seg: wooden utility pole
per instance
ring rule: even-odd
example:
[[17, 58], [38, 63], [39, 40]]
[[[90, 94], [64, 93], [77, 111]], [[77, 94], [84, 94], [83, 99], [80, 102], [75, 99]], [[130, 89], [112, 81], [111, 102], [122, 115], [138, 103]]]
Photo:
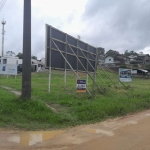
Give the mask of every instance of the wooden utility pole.
[[4, 38], [5, 32], [4, 27], [6, 23], [7, 22], [3, 20], [2, 23], [2, 52], [1, 56], [4, 57]]
[[23, 63], [22, 80], [22, 97], [23, 99], [30, 98], [31, 98], [31, 0], [24, 0], [24, 11], [23, 32]]

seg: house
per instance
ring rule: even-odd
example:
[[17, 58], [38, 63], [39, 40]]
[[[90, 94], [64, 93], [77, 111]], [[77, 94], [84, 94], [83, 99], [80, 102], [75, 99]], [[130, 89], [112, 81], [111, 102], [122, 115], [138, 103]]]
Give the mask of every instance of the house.
[[[22, 64], [23, 60], [18, 58], [18, 57], [11, 56], [7, 56], [5, 57], [1, 57], [0, 60], [0, 64], [12, 64], [16, 65], [14, 64], [18, 65], [18, 69], [21, 73], [22, 71]], [[33, 59], [31, 59], [32, 71], [37, 71], [38, 72], [44, 68], [45, 67], [44, 63], [43, 63], [40, 61]]]
[[41, 64], [42, 62], [45, 66], [45, 58], [41, 58], [40, 62], [41, 60]]
[[16, 65], [22, 64], [22, 59], [20, 59], [17, 57], [12, 56], [8, 56], [6, 57], [1, 57], [0, 60], [0, 64], [18, 64]]
[[38, 72], [45, 68], [45, 64], [40, 61], [33, 59], [31, 59], [32, 69], [37, 72]]
[[133, 55], [127, 57], [130, 59], [130, 64], [149, 64], [150, 62], [150, 58], [149, 54], [141, 54], [137, 56], [131, 56]]
[[103, 65], [105, 62], [105, 54], [101, 55], [99, 55], [98, 59], [98, 63], [99, 65]]
[[111, 65], [115, 66], [125, 64], [129, 64], [130, 63], [128, 58], [123, 55], [119, 54], [119, 52], [111, 50], [109, 50], [106, 54], [105, 60], [105, 64], [107, 65]]

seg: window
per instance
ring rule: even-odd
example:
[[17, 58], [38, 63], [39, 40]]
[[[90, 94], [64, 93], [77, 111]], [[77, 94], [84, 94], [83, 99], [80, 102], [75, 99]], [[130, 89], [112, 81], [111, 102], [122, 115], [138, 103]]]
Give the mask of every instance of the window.
[[3, 64], [6, 64], [7, 63], [7, 59], [3, 59]]
[[111, 59], [108, 60], [111, 61]]

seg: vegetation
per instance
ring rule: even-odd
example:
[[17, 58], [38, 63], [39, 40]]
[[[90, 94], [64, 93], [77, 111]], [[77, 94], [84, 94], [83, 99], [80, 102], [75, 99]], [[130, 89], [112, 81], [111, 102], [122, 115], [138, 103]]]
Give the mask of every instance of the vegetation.
[[11, 51], [7, 51], [6, 54], [6, 56], [15, 56], [15, 52]]
[[99, 55], [104, 55], [105, 53], [105, 49], [101, 47], [99, 47], [97, 48], [98, 54]]
[[[18, 57], [19, 59], [23, 59], [23, 53], [20, 53], [20, 52], [15, 56]], [[37, 60], [37, 57], [32, 55], [31, 58]]]
[[[88, 93], [76, 93], [76, 77], [71, 73], [67, 72], [67, 85], [65, 90], [64, 87], [64, 76], [63, 72], [53, 71], [52, 76], [51, 87], [51, 91], [52, 92], [48, 93], [48, 72], [42, 73], [36, 73], [32, 74], [32, 98], [29, 100], [22, 100], [18, 97], [7, 90], [0, 88], [0, 127], [17, 128], [29, 129], [31, 130], [57, 128], [64, 128], [64, 127], [97, 122], [105, 119], [128, 114], [134, 112], [139, 111], [150, 108], [150, 93], [149, 89], [150, 81], [149, 79], [133, 79], [132, 88], [128, 82], [125, 86], [129, 88], [125, 88], [120, 84], [119, 86], [118, 80], [109, 72], [106, 73], [111, 77], [113, 81], [119, 88], [114, 88], [114, 86], [111, 82], [101, 70], [99, 70], [99, 74], [107, 84], [107, 87], [97, 76], [97, 81], [103, 91], [106, 88], [105, 93], [100, 93], [97, 87], [95, 87], [95, 98], [92, 102], [92, 106], [90, 103], [91, 99]], [[21, 76], [17, 76], [16, 80], [12, 75], [7, 80], [6, 76], [0, 76], [0, 85], [11, 87], [17, 90], [21, 90]], [[92, 82], [89, 78], [89, 83], [88, 88], [91, 92], [92, 86]], [[86, 74], [78, 74], [82, 79], [86, 79]]]
[[130, 51], [126, 50], [124, 53], [124, 56], [130, 56], [131, 55], [138, 56], [138, 53], [134, 52], [134, 50]]

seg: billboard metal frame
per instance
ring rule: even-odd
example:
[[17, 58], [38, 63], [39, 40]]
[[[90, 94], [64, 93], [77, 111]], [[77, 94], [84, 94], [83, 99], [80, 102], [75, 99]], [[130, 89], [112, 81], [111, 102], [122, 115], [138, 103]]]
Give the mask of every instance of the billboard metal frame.
[[[52, 40], [55, 42], [58, 47], [62, 52], [70, 63], [74, 64], [73, 69], [80, 72], [85, 72], [84, 69], [79, 63], [76, 59], [76, 56], [75, 56], [70, 48], [71, 47], [68, 47], [67, 43], [69, 43], [74, 52], [75, 52], [81, 61], [83, 61], [83, 63], [85, 67], [89, 72], [93, 72], [93, 74], [95, 70], [93, 68], [95, 68], [95, 62], [96, 57], [97, 53], [97, 48], [94, 47], [88, 44], [65, 33], [49, 25], [46, 25], [46, 58], [46, 66], [47, 68], [51, 67], [55, 69], [59, 69], [62, 70], [67, 69], [65, 70], [70, 70], [69, 66], [68, 66], [64, 60], [61, 61], [63, 61], [60, 67], [57, 63], [57, 60], [55, 64], [54, 63], [54, 58], [50, 56], [54, 55], [53, 56], [55, 57], [60, 56], [58, 49], [56, 47], [51, 41]], [[91, 62], [93, 67], [88, 68], [89, 66], [87, 61], [87, 57], [90, 62]], [[69, 57], [74, 59], [75, 63], [73, 61], [69, 61]], [[92, 53], [93, 57], [90, 56], [89, 53]], [[63, 57], [62, 57], [59, 59], [63, 59]], [[84, 53], [85, 55], [82, 54]], [[80, 46], [80, 50], [79, 48]], [[93, 59], [94, 57], [95, 59]]]
[[[78, 72], [83, 72], [87, 74], [86, 79], [87, 77], [87, 84], [88, 82], [88, 77], [90, 77], [93, 82], [92, 91], [92, 95], [86, 86], [87, 91], [92, 98], [93, 96], [94, 88], [95, 84], [102, 93], [103, 91], [96, 82], [97, 66], [97, 48], [96, 48], [92, 46], [61, 31], [51, 26], [46, 24], [46, 44], [45, 42], [46, 48], [45, 46], [46, 54], [46, 67], [49, 68], [49, 80], [48, 91], [50, 92], [51, 77], [51, 73], [52, 69], [64, 70], [64, 88], [66, 88], [66, 80], [67, 70], [72, 70], [78, 79], [80, 79]], [[93, 79], [90, 73], [94, 73]], [[53, 59], [55, 58], [59, 62], [56, 62], [57, 61]], [[58, 64], [53, 63], [55, 62], [58, 63]]]

